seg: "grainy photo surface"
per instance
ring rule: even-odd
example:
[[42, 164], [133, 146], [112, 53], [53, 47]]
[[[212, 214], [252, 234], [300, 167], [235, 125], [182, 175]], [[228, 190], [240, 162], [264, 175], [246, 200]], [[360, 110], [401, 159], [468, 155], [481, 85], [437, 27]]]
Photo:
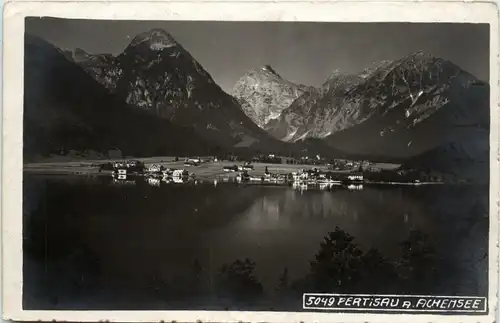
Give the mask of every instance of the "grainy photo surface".
[[[189, 310], [312, 311], [339, 308], [370, 312], [374, 309], [485, 312], [488, 292], [490, 146], [489, 25], [457, 23], [365, 23], [87, 20], [29, 17], [25, 21], [24, 48], [23, 193], [23, 310]], [[413, 300], [411, 294], [432, 297]], [[385, 299], [384, 295], [407, 295]]]

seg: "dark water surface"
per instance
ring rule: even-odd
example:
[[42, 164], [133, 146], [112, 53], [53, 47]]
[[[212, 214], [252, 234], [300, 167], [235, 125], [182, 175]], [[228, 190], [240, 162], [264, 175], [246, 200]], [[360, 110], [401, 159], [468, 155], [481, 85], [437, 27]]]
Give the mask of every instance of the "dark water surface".
[[[363, 253], [374, 247], [398, 272], [405, 253], [402, 244], [414, 231], [427, 236], [426, 244], [432, 248], [436, 277], [418, 284], [416, 275], [406, 279], [404, 284], [393, 278], [375, 278], [353, 283], [353, 292], [389, 292], [386, 286], [397, 285], [396, 293], [487, 296], [488, 238], [488, 187], [434, 185], [417, 187], [365, 186], [361, 191], [338, 188], [327, 190], [310, 189], [303, 191], [286, 186], [278, 187], [214, 183], [190, 184], [165, 184], [158, 187], [139, 182], [126, 185], [116, 185], [106, 178], [88, 179], [73, 177], [24, 176], [24, 309], [104, 309], [217, 308], [280, 309], [300, 301], [300, 292], [315, 289], [311, 285], [296, 283], [311, 273], [311, 265], [325, 236], [337, 228], [354, 237], [353, 241]], [[418, 255], [412, 266], [426, 272], [428, 256]], [[277, 299], [284, 281], [287, 286], [303, 286], [286, 288], [288, 303]], [[248, 296], [235, 306], [237, 292]], [[377, 281], [378, 285], [371, 286], [371, 281]]]

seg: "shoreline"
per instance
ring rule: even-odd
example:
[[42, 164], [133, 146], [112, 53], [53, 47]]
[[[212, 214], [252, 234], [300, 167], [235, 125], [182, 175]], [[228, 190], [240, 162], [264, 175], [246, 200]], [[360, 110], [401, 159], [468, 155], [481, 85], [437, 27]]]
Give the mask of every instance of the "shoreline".
[[[108, 161], [75, 161], [73, 162], [58, 162], [28, 163], [23, 165], [23, 174], [53, 176], [74, 176], [88, 177], [112, 176], [112, 170], [102, 170], [99, 166]], [[233, 179], [237, 176], [238, 172], [226, 172], [221, 168], [238, 164], [238, 162], [221, 161], [217, 162], [209, 162], [203, 163], [197, 166], [185, 166], [183, 161], [164, 161], [168, 158], [162, 157], [160, 158], [148, 158], [146, 167], [153, 164], [157, 164], [169, 168], [185, 169], [190, 173], [194, 174], [196, 179], [201, 180], [214, 180], [226, 178]], [[303, 169], [309, 169], [316, 168], [321, 171], [327, 171], [339, 174], [345, 174], [352, 173], [352, 170], [339, 170], [333, 171], [328, 169], [327, 165], [308, 165], [286, 164], [258, 163], [253, 163], [255, 170], [248, 172], [252, 177], [257, 178], [263, 177], [267, 168], [270, 173], [281, 174], [286, 174]], [[353, 185], [410, 186], [443, 185], [460, 185], [475, 184], [470, 182], [442, 181], [431, 182], [422, 180], [419, 182], [389, 181], [375, 181], [365, 178], [361, 184], [353, 183]], [[313, 183], [309, 185], [330, 185], [330, 183]], [[250, 181], [254, 184], [261, 184], [260, 182], [254, 181]], [[139, 176], [147, 177], [147, 173]]]
[[[74, 177], [84, 177], [88, 176], [93, 177], [103, 177], [112, 176], [112, 171], [99, 171], [98, 168], [79, 171], [63, 169], [38, 169], [31, 168], [27, 169], [24, 169], [23, 172], [31, 175], [40, 176], [51, 176]], [[407, 182], [393, 182], [371, 181], [366, 181], [359, 183], [347, 183], [343, 184], [339, 183], [324, 183], [320, 182], [316, 183], [311, 183], [303, 184], [309, 186], [330, 185], [334, 186], [349, 185], [373, 186], [377, 185], [390, 186], [412, 186], [441, 185], [458, 185], [471, 184], [469, 183], [458, 183], [436, 182], [421, 182], [417, 183]], [[223, 173], [212, 176], [196, 175], [196, 180], [217, 180], [222, 178], [231, 179], [235, 179], [237, 173]], [[282, 183], [278, 183], [266, 181], [261, 182], [253, 181], [244, 181], [238, 184], [245, 184], [260, 185], [271, 184], [281, 186], [285, 186], [295, 183], [292, 181]], [[146, 179], [153, 176], [146, 174], [135, 174], [130, 177], [141, 177]]]

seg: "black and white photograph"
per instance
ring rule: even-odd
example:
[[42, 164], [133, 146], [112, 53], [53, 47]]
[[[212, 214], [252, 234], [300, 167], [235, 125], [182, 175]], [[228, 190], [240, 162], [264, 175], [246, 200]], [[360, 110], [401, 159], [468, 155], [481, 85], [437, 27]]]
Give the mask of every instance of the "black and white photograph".
[[130, 20], [79, 19], [33, 15], [24, 19], [24, 35], [22, 107], [22, 309], [26, 311], [212, 311], [358, 313], [488, 315], [488, 298], [497, 291], [490, 289], [490, 250], [491, 210], [491, 169], [490, 118], [490, 24], [482, 23]]

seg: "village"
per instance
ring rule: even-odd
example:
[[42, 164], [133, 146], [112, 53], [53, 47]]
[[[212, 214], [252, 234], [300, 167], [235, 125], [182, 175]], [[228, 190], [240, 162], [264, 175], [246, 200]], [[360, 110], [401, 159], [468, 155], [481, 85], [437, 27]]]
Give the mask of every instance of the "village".
[[319, 156], [294, 158], [277, 156], [272, 154], [256, 156], [252, 158], [243, 158], [236, 156], [225, 156], [221, 158], [213, 156], [203, 157], [154, 157], [113, 160], [51, 161], [33, 163], [24, 165], [24, 172], [42, 175], [77, 175], [87, 177], [111, 176], [114, 183], [121, 184], [132, 183], [131, 177], [136, 181], [145, 181], [149, 183], [199, 183], [207, 181], [221, 183], [229, 182], [266, 185], [284, 185], [302, 187], [345, 187], [355, 185], [414, 185], [454, 183], [467, 183], [459, 178], [447, 177], [441, 173], [430, 170], [407, 169], [398, 164], [358, 160], [334, 159], [328, 160]]
[[222, 161], [215, 157], [209, 157], [169, 158], [169, 160], [156, 160], [150, 164], [146, 161], [132, 160], [108, 163], [101, 166], [102, 170], [111, 171], [112, 177], [116, 183], [130, 183], [130, 177], [144, 177], [150, 185], [157, 186], [161, 183], [196, 183], [211, 181], [216, 185], [220, 182], [229, 182], [253, 184], [289, 185], [302, 190], [312, 187], [329, 188], [333, 186], [346, 187], [350, 189], [361, 189], [366, 180], [364, 173], [380, 172], [391, 167], [398, 167], [393, 165], [379, 165], [364, 161], [334, 160], [326, 161], [317, 156], [313, 158], [303, 157], [299, 159], [284, 159], [271, 154], [264, 156], [256, 156], [250, 161], [239, 160], [233, 156]]

